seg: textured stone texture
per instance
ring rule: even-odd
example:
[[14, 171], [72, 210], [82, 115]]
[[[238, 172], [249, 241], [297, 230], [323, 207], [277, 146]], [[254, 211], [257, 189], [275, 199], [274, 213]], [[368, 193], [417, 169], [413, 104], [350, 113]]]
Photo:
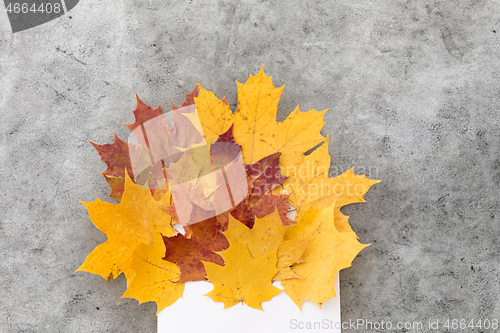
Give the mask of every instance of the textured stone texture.
[[132, 123], [136, 92], [148, 105], [179, 103], [198, 81], [221, 97], [226, 96], [234, 111], [237, 101], [235, 80], [243, 82], [264, 64], [265, 72], [274, 76], [275, 86], [286, 84], [279, 110], [280, 121], [300, 102], [301, 110], [330, 108], [323, 133], [331, 135], [332, 175], [356, 165], [356, 171], [384, 181], [369, 191], [366, 204], [356, 204], [344, 209], [362, 243], [372, 243], [341, 275], [342, 320], [419, 321], [426, 323], [431, 318], [500, 319], [499, 254], [500, 116], [500, 67], [499, 63], [500, 9], [496, 1], [393, 1], [236, 1], [82, 0], [69, 14], [41, 26], [12, 35], [4, 8], [0, 19], [0, 172], [3, 183], [0, 190], [0, 332], [156, 332], [156, 307], [152, 302], [139, 306], [135, 300], [118, 298], [127, 288], [123, 276], [111, 283], [89, 273], [73, 273], [90, 251], [107, 238], [93, 226], [81, 201], [107, 198], [107, 184], [99, 174], [106, 168], [87, 139], [100, 144], [112, 142], [113, 130], [124, 140], [130, 132], [122, 123]]

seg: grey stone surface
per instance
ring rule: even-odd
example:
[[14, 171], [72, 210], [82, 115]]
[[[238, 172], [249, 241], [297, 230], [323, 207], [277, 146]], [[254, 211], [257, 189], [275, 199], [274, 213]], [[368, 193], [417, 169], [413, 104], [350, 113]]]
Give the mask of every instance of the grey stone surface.
[[99, 173], [106, 168], [87, 139], [100, 144], [112, 142], [113, 130], [124, 140], [129, 131], [122, 123], [132, 123], [136, 92], [148, 105], [180, 103], [197, 81], [220, 97], [226, 96], [234, 111], [237, 101], [235, 80], [245, 82], [249, 73], [256, 74], [262, 64], [277, 86], [286, 85], [279, 108], [280, 121], [300, 102], [301, 110], [330, 108], [323, 133], [331, 137], [332, 174], [356, 166], [356, 171], [384, 181], [370, 189], [365, 203], [343, 208], [362, 243], [372, 243], [341, 275], [342, 320], [424, 322], [433, 319], [500, 319], [499, 263], [500, 213], [498, 202], [500, 177], [500, 97], [500, 7], [498, 1], [396, 1], [236, 1], [82, 0], [69, 14], [41, 26], [12, 35], [4, 8], [0, 15], [0, 175], [0, 332], [156, 332], [156, 307], [152, 302], [139, 306], [135, 300], [118, 298], [127, 289], [123, 276], [110, 283], [87, 272], [73, 273], [91, 250], [107, 238], [92, 225], [81, 202], [107, 198], [109, 188]]

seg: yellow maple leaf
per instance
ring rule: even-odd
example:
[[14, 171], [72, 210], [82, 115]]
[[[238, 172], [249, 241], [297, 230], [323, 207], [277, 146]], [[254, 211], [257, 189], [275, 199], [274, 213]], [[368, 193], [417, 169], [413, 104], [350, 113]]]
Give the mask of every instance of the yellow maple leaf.
[[240, 244], [247, 247], [253, 258], [257, 258], [272, 251], [276, 250], [283, 241], [283, 237], [285, 230], [285, 226], [283, 226], [278, 210], [275, 209], [273, 213], [261, 218], [256, 217], [254, 225], [251, 230], [247, 226], [233, 218], [233, 216], [229, 215], [229, 226], [224, 235], [232, 237]]
[[230, 245], [228, 249], [217, 253], [224, 259], [225, 265], [223, 266], [208, 262], [203, 262], [207, 275], [208, 280], [214, 284], [214, 289], [204, 296], [210, 296], [214, 301], [224, 303], [224, 308], [230, 307], [242, 302], [251, 307], [262, 310], [261, 303], [269, 300], [283, 291], [273, 286], [271, 281], [273, 277], [279, 271], [276, 267], [277, 257], [277, 249], [257, 258], [253, 258], [246, 246], [241, 245], [231, 236], [227, 236]]
[[238, 108], [234, 115], [234, 135], [236, 142], [242, 146], [242, 152], [245, 163], [250, 164], [274, 153], [281, 152], [283, 156], [298, 158], [303, 153], [325, 140], [320, 131], [324, 124], [323, 117], [326, 110], [318, 112], [313, 109], [307, 112], [301, 112], [298, 107], [281, 124], [276, 121], [278, 103], [284, 86], [276, 89], [272, 82], [272, 77], [264, 75], [263, 66], [256, 76], [250, 75], [248, 81], [244, 84], [237, 82], [238, 88]]
[[225, 97], [221, 100], [216, 97], [213, 92], [205, 90], [200, 84], [198, 84], [199, 90], [198, 96], [194, 98], [195, 102], [196, 108], [207, 143], [215, 142], [219, 136], [227, 131], [233, 122], [233, 115], [225, 98]]
[[[327, 207], [336, 201], [335, 210], [336, 216], [335, 221], [335, 225], [340, 232], [351, 232], [352, 230], [348, 223], [348, 216], [343, 215], [340, 211], [340, 208], [351, 203], [361, 202], [365, 202], [364, 196], [371, 186], [381, 181], [373, 180], [361, 175], [353, 174], [353, 168], [334, 178], [328, 178], [328, 172], [330, 165], [330, 157], [328, 153], [328, 137], [324, 144], [307, 156], [303, 155], [299, 161], [284, 158], [280, 160], [281, 169], [283, 174], [289, 177], [282, 185], [286, 193], [290, 194], [289, 203], [298, 211], [295, 220], [300, 220], [310, 207], [317, 209], [322, 209]], [[275, 192], [281, 190], [276, 188]]]
[[150, 244], [141, 244], [135, 250], [130, 266], [130, 270], [125, 272], [127, 279], [127, 290], [121, 297], [133, 298], [138, 300], [139, 304], [150, 301], [155, 301], [157, 304], [157, 314], [166, 307], [169, 306], [182, 296], [184, 288], [184, 283], [176, 283], [171, 281], [178, 281], [181, 273], [179, 267], [175, 264], [162, 259], [165, 255], [165, 245], [163, 241], [161, 233], [155, 232], [154, 242]]
[[321, 145], [308, 155], [303, 155], [298, 159], [285, 155], [280, 157], [281, 172], [286, 176], [293, 177], [300, 175], [301, 178], [306, 179], [310, 179], [318, 177], [327, 178], [331, 162], [331, 157], [329, 154], [329, 134]]
[[300, 309], [305, 300], [312, 301], [321, 307], [324, 302], [335, 296], [334, 281], [337, 274], [341, 269], [350, 267], [353, 260], [360, 251], [368, 245], [360, 244], [354, 232], [339, 232], [336, 228], [334, 222], [334, 203], [331, 206], [321, 210], [317, 210], [310, 208], [299, 222], [287, 228], [284, 236], [284, 240], [303, 239], [309, 239], [314, 238], [311, 243], [304, 252], [302, 257], [304, 262], [291, 266], [300, 278], [294, 278], [281, 281], [286, 293], [296, 304]]
[[340, 208], [348, 204], [359, 202], [365, 202], [364, 195], [371, 186], [381, 181], [373, 180], [368, 178], [363, 175], [357, 175], [353, 173], [353, 169], [349, 169], [348, 171], [334, 178], [324, 178], [318, 177], [303, 181], [300, 177], [292, 177], [297, 183], [286, 183], [291, 177], [285, 181], [283, 185], [287, 192], [291, 194], [289, 201], [291, 205], [297, 209], [296, 221], [303, 217], [309, 208], [320, 209], [326, 208], [336, 201], [335, 210], [339, 214], [335, 221], [335, 224], [340, 232], [351, 232], [352, 230], [348, 223], [348, 217], [340, 213]]
[[133, 251], [141, 244], [152, 244], [155, 231], [161, 232], [166, 236], [173, 236], [174, 232], [170, 225], [171, 217], [161, 208], [169, 205], [170, 195], [164, 195], [160, 201], [156, 201], [149, 190], [136, 185], [125, 172], [125, 188], [121, 202], [117, 204], [111, 204], [97, 199], [93, 202], [82, 202], [88, 210], [90, 218], [96, 227], [107, 235], [108, 241], [98, 246], [89, 254], [84, 262], [76, 271], [85, 271], [99, 275], [108, 280], [113, 280], [122, 272], [126, 272], [130, 267]]
[[277, 281], [294, 278], [300, 278], [291, 268], [292, 265], [299, 263], [304, 262], [302, 256], [304, 252], [313, 240], [314, 239], [290, 239], [282, 242], [279, 247], [277, 252], [278, 258], [277, 267], [279, 270], [278, 274], [273, 278], [273, 281]]

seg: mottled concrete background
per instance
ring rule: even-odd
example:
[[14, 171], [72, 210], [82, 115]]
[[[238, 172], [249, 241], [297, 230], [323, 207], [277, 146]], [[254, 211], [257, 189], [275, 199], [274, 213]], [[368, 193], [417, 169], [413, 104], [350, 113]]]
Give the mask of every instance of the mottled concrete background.
[[236, 1], [82, 0], [69, 14], [41, 26], [12, 35], [4, 7], [0, 12], [0, 175], [0, 332], [156, 332], [155, 303], [138, 306], [135, 300], [118, 298], [127, 289], [123, 276], [111, 283], [86, 272], [73, 273], [91, 250], [107, 238], [91, 224], [84, 206], [79, 202], [108, 197], [107, 184], [99, 174], [106, 168], [87, 139], [100, 144], [113, 142], [113, 130], [124, 140], [129, 132], [123, 123], [132, 123], [136, 92], [149, 105], [180, 103], [197, 81], [237, 107], [236, 81], [245, 82], [249, 73], [256, 74], [262, 64], [277, 86], [286, 85], [279, 108], [280, 121], [300, 102], [301, 110], [330, 108], [323, 133], [331, 136], [332, 174], [357, 166], [356, 171], [384, 181], [370, 189], [366, 203], [343, 208], [362, 243], [372, 243], [341, 275], [342, 319], [401, 322], [451, 319], [500, 319], [499, 263], [500, 213], [498, 202], [500, 177], [500, 64], [500, 3], [496, 1], [393, 1]]

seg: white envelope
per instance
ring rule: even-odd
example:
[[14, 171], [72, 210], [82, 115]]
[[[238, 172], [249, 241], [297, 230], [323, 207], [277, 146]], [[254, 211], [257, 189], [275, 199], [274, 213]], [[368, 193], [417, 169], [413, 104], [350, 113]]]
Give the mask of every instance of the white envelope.
[[[212, 290], [213, 286], [210, 282], [205, 281], [189, 282], [185, 284], [185, 290], [183, 296], [172, 305], [161, 311], [158, 316], [158, 333], [185, 333], [189, 332], [204, 333], [249, 333], [315, 332], [341, 333], [340, 325], [341, 321], [339, 281], [338, 273], [335, 280], [335, 291], [337, 296], [325, 302], [321, 309], [314, 303], [307, 301], [303, 303], [302, 312], [288, 296], [283, 292], [274, 297], [270, 301], [262, 303], [263, 311], [252, 308], [244, 304], [239, 304], [223, 310], [223, 303], [215, 302], [208, 296], [203, 296]], [[283, 289], [278, 281], [274, 283], [276, 287]]]

